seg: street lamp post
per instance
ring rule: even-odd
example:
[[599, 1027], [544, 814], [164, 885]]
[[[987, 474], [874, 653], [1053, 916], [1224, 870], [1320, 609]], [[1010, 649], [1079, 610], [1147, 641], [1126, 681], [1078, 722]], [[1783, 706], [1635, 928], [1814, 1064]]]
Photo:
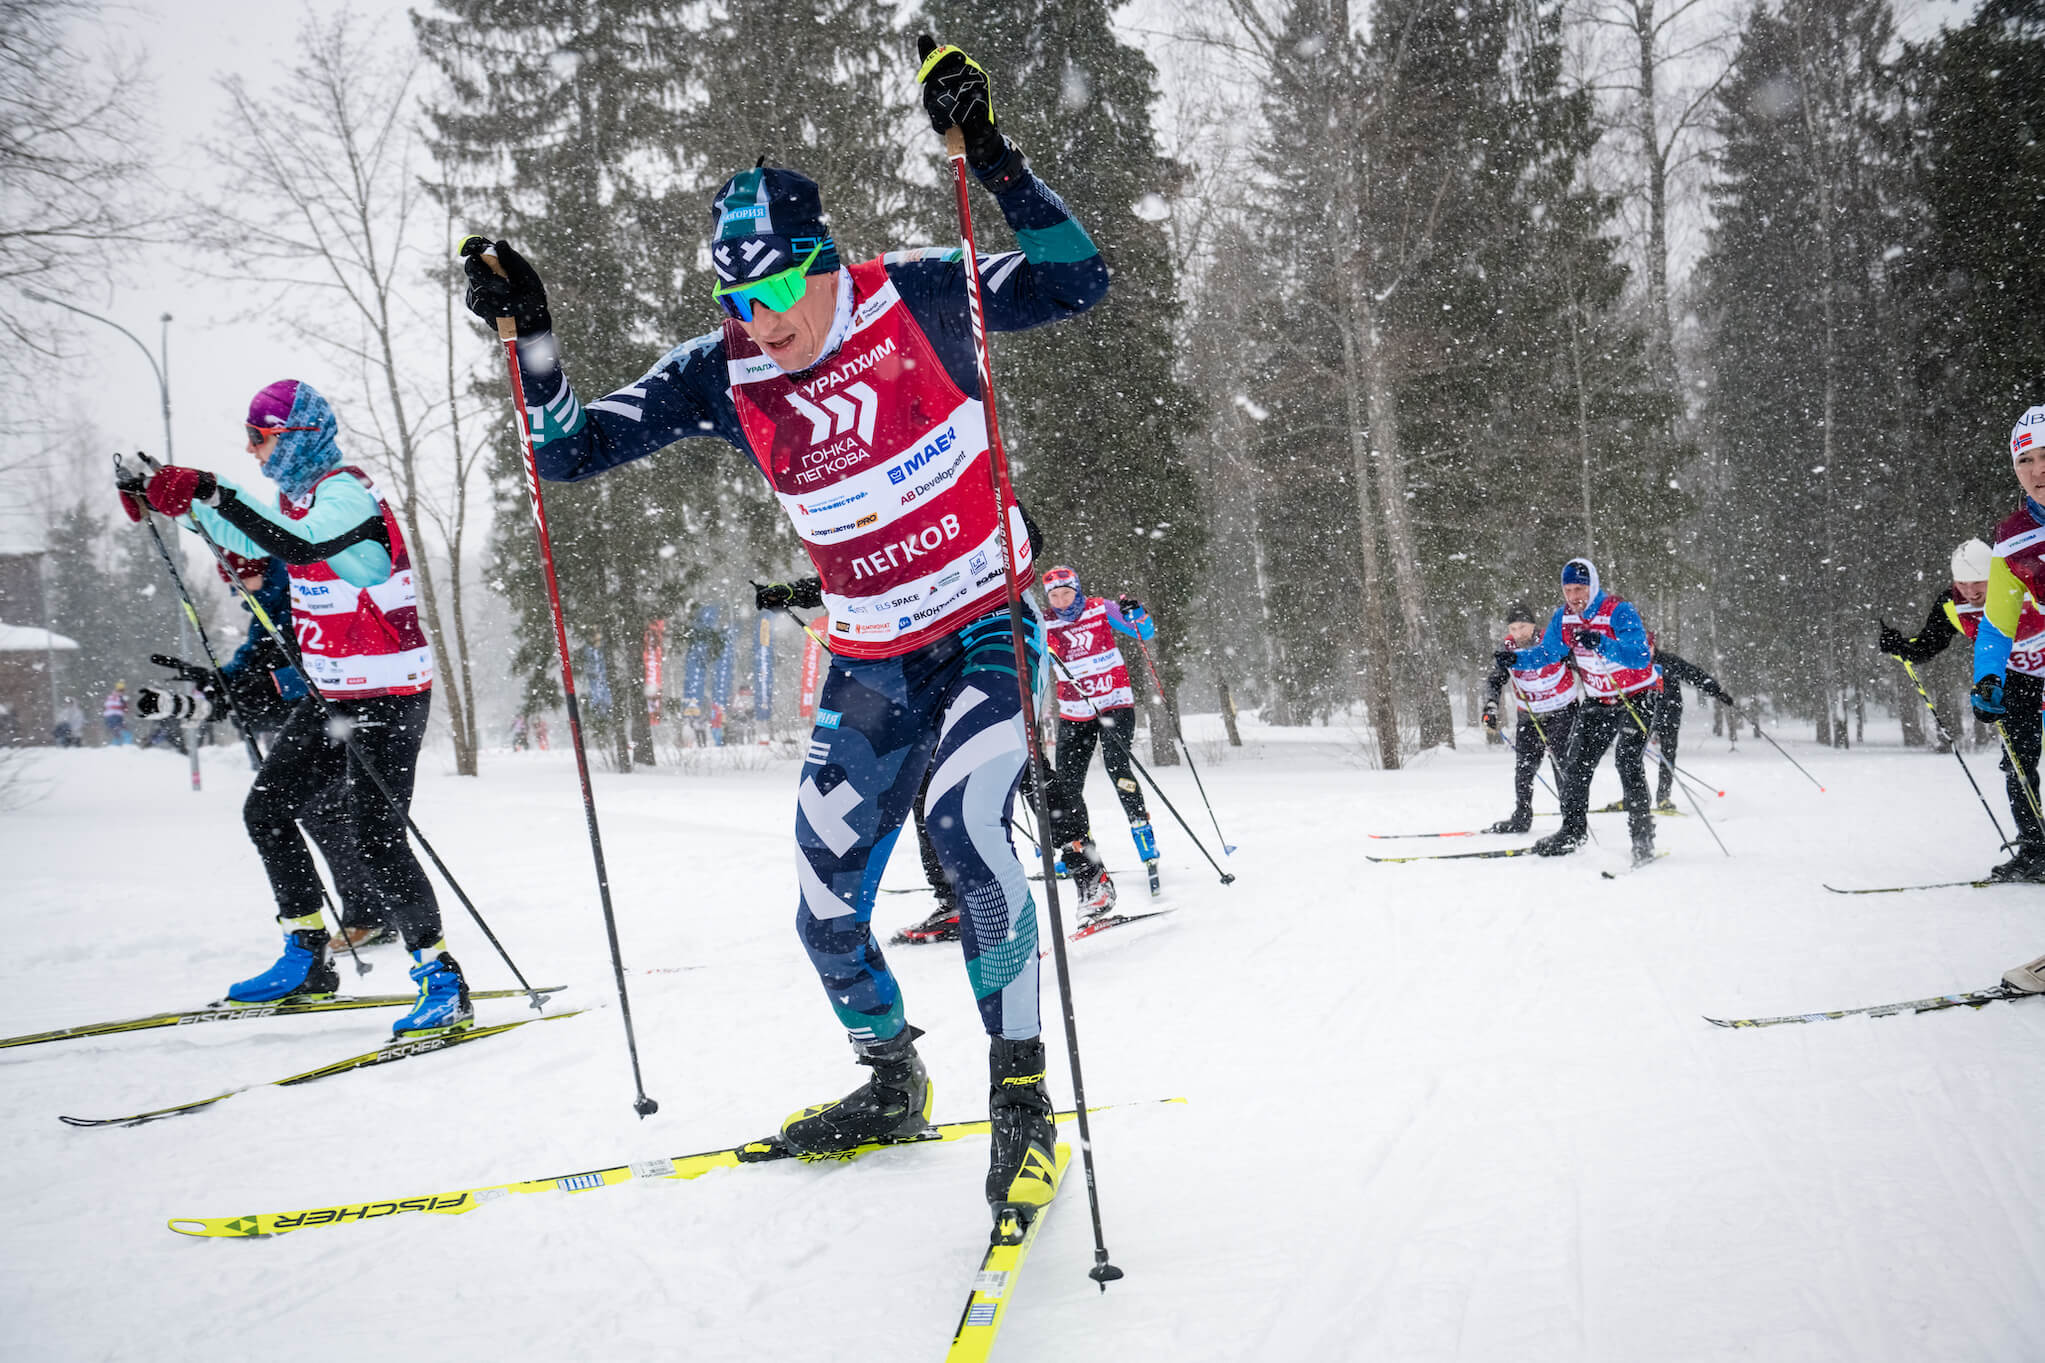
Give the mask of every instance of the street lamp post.
[[160, 405], [164, 431], [164, 458], [166, 463], [174, 462], [172, 439], [170, 392], [167, 377], [168, 326], [173, 319], [168, 312], [161, 314], [160, 358], [151, 352], [144, 342], [127, 328], [108, 318], [32, 289], [23, 288], [22, 292], [33, 300], [54, 305], [108, 326], [124, 335], [140, 349], [151, 365], [159, 386]]
[[[159, 353], [152, 353], [144, 342], [130, 330], [109, 318], [29, 288], [21, 290], [30, 299], [59, 307], [112, 328], [133, 342], [149, 362], [158, 384], [161, 413], [164, 431], [164, 463], [174, 463], [170, 392], [168, 384], [168, 328], [173, 318], [167, 311], [160, 315]], [[187, 622], [182, 611], [177, 615], [180, 655], [188, 654]], [[198, 784], [197, 749], [195, 742], [192, 747], [194, 790]]]

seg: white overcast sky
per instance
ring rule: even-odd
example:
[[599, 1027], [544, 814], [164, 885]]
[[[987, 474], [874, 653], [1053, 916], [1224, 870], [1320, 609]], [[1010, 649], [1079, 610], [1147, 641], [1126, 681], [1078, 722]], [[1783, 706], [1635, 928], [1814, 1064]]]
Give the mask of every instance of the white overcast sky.
[[[256, 298], [227, 284], [195, 278], [178, 252], [167, 249], [142, 255], [125, 279], [73, 300], [124, 323], [154, 344], [159, 314], [173, 313], [170, 353], [176, 452], [181, 461], [239, 474], [247, 472], [239, 432], [248, 397], [276, 377], [297, 376], [317, 382], [328, 364], [281, 328], [236, 319]], [[211, 173], [196, 145], [215, 125], [223, 105], [216, 81], [237, 71], [259, 86], [291, 63], [293, 35], [308, 11], [326, 13], [340, 6], [327, 0], [300, 7], [263, 0], [116, 0], [103, 21], [109, 35], [146, 56], [153, 87], [144, 105], [152, 113], [162, 178], [175, 191], [203, 187]], [[147, 364], [128, 342], [104, 328], [88, 325], [81, 330], [82, 356], [58, 377], [55, 392], [42, 394], [46, 412], [84, 411], [111, 444], [160, 450], [162, 439], [154, 383]], [[1900, 0], [1899, 26], [1907, 36], [1922, 37], [1971, 13], [1973, 0]], [[1180, 7], [1161, 0], [1140, 0], [1123, 12], [1123, 22], [1159, 55], [1170, 77], [1169, 44], [1159, 45], [1154, 34], [1172, 28]], [[402, 32], [407, 6], [399, 0], [353, 0], [353, 10]]]
[[[248, 471], [239, 426], [252, 393], [274, 379], [298, 375], [314, 381], [326, 364], [282, 328], [236, 320], [237, 314], [261, 300], [255, 293], [193, 276], [188, 253], [165, 249], [144, 253], [117, 279], [91, 295], [71, 295], [69, 300], [119, 322], [156, 347], [161, 313], [171, 312], [170, 363], [175, 451], [180, 461], [241, 475]], [[292, 39], [307, 10], [264, 0], [116, 0], [105, 13], [103, 29], [117, 44], [144, 55], [152, 88], [142, 105], [151, 116], [161, 178], [174, 193], [204, 187], [212, 175], [196, 144], [214, 128], [225, 103], [215, 82], [225, 74], [240, 73], [259, 86], [292, 61]], [[78, 336], [84, 355], [57, 378], [57, 392], [43, 395], [55, 410], [85, 413], [111, 445], [160, 453], [163, 439], [155, 382], [149, 366], [132, 344], [107, 328], [80, 322]], [[407, 7], [396, 0], [353, 0], [355, 12], [400, 27]], [[308, 8], [324, 13], [340, 6], [322, 3]]]

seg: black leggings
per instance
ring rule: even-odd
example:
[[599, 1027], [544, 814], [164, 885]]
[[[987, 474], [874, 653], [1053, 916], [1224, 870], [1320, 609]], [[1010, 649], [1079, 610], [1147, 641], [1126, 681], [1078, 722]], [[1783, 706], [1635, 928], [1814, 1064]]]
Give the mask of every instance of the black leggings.
[[1552, 749], [1558, 770], [1567, 753], [1570, 734], [1579, 706], [1572, 704], [1537, 715], [1522, 710], [1515, 735], [1515, 816], [1531, 816], [1533, 787], [1545, 755]]
[[1669, 680], [1661, 697], [1659, 717], [1655, 725], [1657, 741], [1663, 757], [1657, 781], [1657, 805], [1670, 802], [1676, 775], [1675, 771], [1683, 714], [1683, 702], [1680, 687], [1675, 681]]
[[1130, 761], [1130, 747], [1134, 724], [1134, 710], [1128, 707], [1100, 712], [1097, 719], [1073, 720], [1060, 717], [1057, 728], [1057, 765], [1052, 777], [1051, 821], [1053, 842], [1062, 845], [1089, 835], [1090, 819], [1082, 793], [1097, 742], [1125, 814], [1131, 824], [1149, 822], [1148, 811]]
[[1661, 693], [1646, 689], [1609, 704], [1588, 699], [1580, 704], [1563, 763], [1561, 797], [1564, 832], [1582, 836], [1586, 831], [1591, 780], [1606, 750], [1616, 742], [1615, 765], [1621, 780], [1630, 832], [1635, 836], [1652, 835], [1652, 810], [1643, 762], [1649, 734], [1654, 730]]
[[2004, 730], [2024, 769], [2023, 777], [2013, 772], [2008, 752], [2003, 753], [2000, 763], [2006, 778], [2006, 790], [2017, 832], [2017, 841], [2037, 847], [2045, 844], [2045, 830], [2031, 804], [2037, 793], [2041, 738], [2041, 699], [2045, 699], [2045, 680], [2028, 674], [2012, 672], [2006, 676]]
[[[326, 702], [336, 722], [349, 725], [352, 749], [328, 733], [328, 718], [317, 699], [302, 700], [279, 732], [244, 804], [244, 822], [270, 879], [280, 920], [317, 913], [322, 905], [321, 881], [295, 820], [321, 806], [330, 786], [340, 783], [339, 821], [352, 836], [352, 867], [335, 866], [336, 879], [358, 884], [414, 951], [440, 939], [442, 926], [434, 891], [408, 845], [404, 818], [381, 794], [360, 763], [368, 760], [398, 800], [408, 808], [431, 703], [431, 693]], [[339, 838], [322, 849], [341, 851]]]

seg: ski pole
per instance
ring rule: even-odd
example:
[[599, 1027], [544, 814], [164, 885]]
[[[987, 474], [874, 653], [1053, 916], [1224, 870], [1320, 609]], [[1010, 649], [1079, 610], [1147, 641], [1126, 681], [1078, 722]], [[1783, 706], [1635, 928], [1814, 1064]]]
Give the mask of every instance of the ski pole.
[[330, 703], [314, 681], [295, 644], [282, 633], [258, 600], [229, 569], [223, 548], [197, 519], [187, 516], [187, 522], [230, 578], [253, 615], [278, 648], [301, 667], [310, 697], [326, 717], [326, 732], [338, 735], [352, 762], [362, 770], [394, 812], [399, 814], [412, 838], [417, 842], [526, 993], [535, 1011], [545, 1011], [542, 996], [531, 986], [477, 908], [413, 819], [404, 801], [400, 801], [379, 770], [355, 743], [350, 725], [340, 722]]
[[1823, 785], [1759, 726], [1758, 722], [1727, 700], [1726, 705], [1747, 722], [1758, 735], [1794, 766], [1823, 793], [1827, 790]]
[[[154, 520], [155, 514], [143, 497], [130, 493], [171, 578], [223, 697], [232, 697], [216, 655], [200, 622], [188, 588]], [[353, 942], [346, 939], [346, 925], [322, 879], [319, 886], [325, 908], [343, 939], [358, 976], [368, 973], [373, 967], [362, 959]], [[239, 714], [231, 709], [237, 729], [242, 735], [255, 769], [260, 770], [264, 759], [253, 732], [241, 724]], [[126, 475], [120, 454], [113, 455], [117, 487]], [[138, 458], [147, 462], [147, 456], [138, 453]], [[194, 764], [197, 749], [193, 747]]]
[[1139, 637], [1138, 646], [1143, 655], [1154, 686], [1172, 724], [1174, 738], [1178, 743], [1215, 830], [1218, 842], [1225, 856], [1232, 855], [1235, 847], [1227, 843], [1225, 836], [1220, 829], [1212, 805], [1205, 792], [1203, 783], [1183, 733], [1176, 709], [1162, 686], [1161, 679], [1144, 641]]
[[[643, 1119], [658, 1110], [658, 1104], [645, 1093], [607, 871], [582, 728], [562, 605], [535, 457], [516, 344], [516, 326], [510, 317], [499, 317], [496, 324], [507, 362], [509, 383], [556, 641], [566, 709], [577, 767], [598, 888], [635, 1090], [634, 1109]], [[479, 256], [501, 278], [506, 273], [485, 238], [471, 235], [459, 243], [459, 257]]]
[[2015, 845], [2001, 830], [1999, 820], [1965, 762], [1959, 743], [1946, 729], [1935, 705], [1924, 688], [1912, 662], [1899, 658], [1901, 664], [1931, 716], [1939, 736], [1949, 746], [1996, 832], [2000, 847], [2010, 848]]
[[[946, 132], [946, 149], [953, 176], [968, 307], [968, 320], [976, 357], [989, 470], [1004, 558], [1014, 663], [1034, 787], [1035, 812], [1040, 829], [1049, 832], [1048, 775], [1038, 727], [1024, 631], [1015, 529], [1012, 525], [1007, 463], [999, 432], [992, 367], [983, 312], [970, 206], [963, 132], [955, 126]], [[1110, 1260], [1105, 1240], [1082, 1074], [1074, 1004], [1052, 852], [1048, 839], [1039, 845], [1075, 1102], [1083, 1168], [1095, 1239], [1094, 1265], [1088, 1274], [1104, 1291], [1108, 1282], [1125, 1276]]]
[[[1233, 884], [1237, 877], [1221, 868], [1184, 818], [1161, 789], [1154, 777], [1135, 756], [1132, 748], [1127, 754], [1132, 765], [1150, 786], [1220, 878], [1222, 885]], [[1072, 684], [1092, 713], [1093, 720], [1106, 728], [1108, 723], [1098, 707], [1056, 655], [1051, 653], [1050, 658], [1054, 668], [1065, 681]]]
[[[218, 660], [175, 561], [155, 524], [152, 512], [143, 498], [130, 496], [139, 507], [142, 519], [150, 534], [178, 593], [181, 605], [196, 634], [204, 655], [223, 696], [231, 696]], [[241, 724], [238, 712], [233, 712], [237, 731], [241, 733], [253, 765], [260, 768], [263, 757], [254, 735]], [[117, 485], [124, 473], [120, 454], [116, 453], [114, 459]]]
[[2018, 756], [2003, 722], [1999, 719], [1993, 726], [2000, 739], [2005, 755], [2011, 766], [2011, 773], [2025, 793], [2026, 801], [2035, 819], [2041, 826], [2045, 826], [2045, 812], [2041, 812], [2038, 796], [2033, 784]]
[[[1700, 803], [1688, 786], [1684, 784], [1683, 791], [1692, 804], [1694, 811], [1727, 857], [1731, 858], [1731, 853], [1704, 812]], [[1635, 706], [1624, 692], [1619, 692], [1619, 698], [1643, 735], [1645, 745], [1652, 747], [1652, 733]], [[1656, 754], [1658, 761], [1667, 761], [1657, 749]]]

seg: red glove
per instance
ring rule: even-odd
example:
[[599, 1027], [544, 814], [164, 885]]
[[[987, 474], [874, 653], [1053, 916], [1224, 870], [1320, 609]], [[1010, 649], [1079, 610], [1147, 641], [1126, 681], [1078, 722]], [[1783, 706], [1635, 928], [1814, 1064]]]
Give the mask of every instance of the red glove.
[[121, 509], [132, 522], [139, 523], [143, 520], [142, 504], [139, 499], [141, 494], [123, 490], [118, 493]]
[[147, 486], [147, 496], [152, 507], [160, 513], [173, 517], [185, 514], [194, 500], [207, 500], [217, 489], [217, 481], [209, 472], [178, 466], [165, 466], [151, 477]]

